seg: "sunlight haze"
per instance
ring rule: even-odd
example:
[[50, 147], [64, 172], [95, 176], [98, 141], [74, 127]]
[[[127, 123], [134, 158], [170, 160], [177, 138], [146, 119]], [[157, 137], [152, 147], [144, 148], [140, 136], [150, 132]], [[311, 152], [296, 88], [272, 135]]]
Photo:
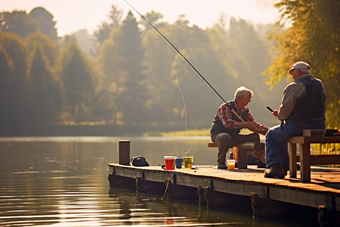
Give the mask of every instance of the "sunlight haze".
[[[174, 0], [170, 1], [160, 0], [127, 0], [131, 5], [142, 14], [145, 14], [152, 11], [159, 12], [164, 16], [163, 20], [172, 23], [178, 19], [179, 15], [184, 14], [187, 20], [203, 29], [210, 27], [216, 22], [221, 14], [225, 14], [229, 17], [241, 18], [256, 23], [273, 23], [278, 19], [279, 11], [268, 3], [275, 1], [263, 0], [194, 0]], [[116, 5], [120, 9], [124, 11], [123, 19], [130, 9], [139, 21], [137, 13], [123, 0], [54, 0], [0, 0], [0, 11], [25, 10], [28, 14], [34, 7], [43, 7], [53, 15], [54, 19], [57, 23], [58, 35], [63, 36], [85, 28], [91, 33], [96, 30], [101, 21], [105, 21], [112, 5]]]

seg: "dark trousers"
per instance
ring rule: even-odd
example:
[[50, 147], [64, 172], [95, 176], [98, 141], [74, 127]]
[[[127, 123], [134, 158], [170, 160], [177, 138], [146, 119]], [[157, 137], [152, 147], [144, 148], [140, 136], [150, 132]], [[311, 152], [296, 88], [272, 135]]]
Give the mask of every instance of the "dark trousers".
[[239, 134], [235, 136], [231, 136], [227, 133], [221, 133], [217, 134], [211, 135], [211, 139], [214, 143], [218, 144], [217, 165], [221, 165], [225, 164], [226, 156], [227, 153], [229, 149], [230, 148], [236, 145], [241, 144], [247, 142], [260, 142], [260, 138], [258, 134], [257, 133], [253, 133], [245, 135], [241, 135]]

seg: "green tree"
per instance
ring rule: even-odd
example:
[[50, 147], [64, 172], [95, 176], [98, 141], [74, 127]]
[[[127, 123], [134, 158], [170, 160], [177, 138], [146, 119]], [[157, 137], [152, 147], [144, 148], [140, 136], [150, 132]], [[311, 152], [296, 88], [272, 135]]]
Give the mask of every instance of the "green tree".
[[160, 21], [163, 17], [164, 16], [160, 13], [154, 12], [156, 11], [152, 11], [143, 16], [148, 21], [146, 21], [142, 18], [140, 19], [139, 24], [142, 24], [144, 27], [144, 31], [149, 31], [147, 30], [153, 29], [149, 24], [148, 22], [150, 22], [152, 25], [158, 29], [159, 29], [166, 26], [166, 23]]
[[94, 48], [94, 43], [93, 36], [90, 35], [87, 29], [81, 29], [77, 31], [72, 33], [71, 36], [75, 36], [74, 37], [77, 41], [77, 42], [84, 52], [85, 51], [88, 55], [92, 55], [94, 51], [93, 46]]
[[23, 40], [16, 35], [12, 33], [0, 33], [0, 43], [2, 47], [2, 58], [7, 62], [4, 67], [4, 71], [1, 71], [0, 75], [1, 79], [5, 83], [0, 85], [4, 94], [1, 109], [3, 116], [0, 120], [1, 123], [5, 125], [15, 125], [19, 126], [26, 123], [27, 95], [27, 79], [26, 75], [27, 69], [27, 52], [25, 44]]
[[143, 59], [145, 52], [142, 46], [139, 28], [136, 19], [130, 11], [124, 20], [121, 28], [121, 32], [117, 38], [119, 46], [118, 53], [121, 57], [121, 68], [125, 71], [126, 75], [124, 79], [124, 86], [125, 90], [121, 93], [120, 99], [123, 104], [120, 110], [122, 111], [124, 122], [131, 123], [136, 123], [141, 121], [145, 115], [143, 115], [146, 111], [147, 92], [145, 87], [146, 79], [145, 68], [143, 64]]
[[318, 0], [296, 0], [292, 1], [284, 0], [275, 5], [282, 13], [282, 17], [279, 22], [283, 24], [287, 21], [291, 22], [291, 27], [283, 31], [272, 34], [271, 39], [275, 41], [275, 53], [277, 57], [273, 60], [270, 67], [264, 72], [273, 76], [267, 82], [274, 86], [282, 77], [290, 77], [287, 71], [295, 61], [304, 61], [310, 64], [312, 74], [323, 81], [328, 92], [328, 98], [326, 116], [328, 127], [339, 127], [340, 120], [338, 114], [340, 107], [340, 86], [339, 82], [340, 72], [339, 70], [340, 66], [339, 42], [340, 38], [340, 2], [335, 0], [326, 1]]
[[61, 113], [62, 107], [62, 99], [60, 82], [56, 77], [53, 72], [54, 72], [49, 63], [47, 57], [43, 53], [43, 49], [41, 45], [35, 45], [34, 49], [31, 53], [31, 60], [28, 74], [30, 91], [29, 96], [29, 109], [27, 110], [29, 114], [28, 118], [30, 122], [35, 125], [41, 125], [50, 124], [54, 122], [59, 119]]
[[[174, 115], [178, 114], [179, 110], [178, 109], [174, 110], [172, 104], [174, 99], [173, 98], [174, 90], [177, 89], [174, 79], [171, 77], [172, 63], [174, 61], [176, 53], [174, 51], [159, 34], [153, 30], [149, 30], [144, 33], [143, 41], [143, 45], [146, 51], [145, 56], [145, 62], [147, 78], [147, 86], [149, 93], [148, 109], [150, 107], [152, 113], [158, 113], [156, 114], [149, 114], [150, 118], [147, 120], [151, 120], [154, 122], [169, 122], [173, 121]], [[169, 29], [165, 28], [160, 28], [159, 31], [166, 37], [171, 39]]]
[[0, 43], [0, 97], [0, 125], [4, 125], [9, 119], [11, 115], [8, 108], [11, 104], [11, 100], [9, 100], [11, 92], [11, 88], [12, 84], [11, 83], [12, 75], [14, 70], [12, 61], [9, 57], [6, 51], [2, 46]]
[[97, 71], [102, 72], [101, 78], [99, 83], [99, 87], [96, 93], [95, 112], [98, 117], [106, 121], [112, 121], [117, 124], [118, 118], [118, 111], [121, 104], [119, 98], [120, 100], [120, 95], [124, 89], [124, 79], [126, 74], [125, 69], [121, 67], [122, 61], [122, 57], [119, 53], [119, 43], [116, 41], [120, 34], [120, 28], [116, 28], [112, 30], [109, 40], [107, 38], [100, 47], [96, 59]]
[[31, 19], [29, 15], [24, 11], [19, 11], [15, 10], [12, 12], [8, 12], [4, 11], [0, 13], [0, 31], [10, 33], [10, 32], [14, 33], [23, 38], [27, 36], [32, 33], [39, 31], [39, 26], [37, 21]]
[[[171, 65], [177, 70], [172, 70], [172, 79], [178, 78], [179, 84], [180, 87], [184, 96], [187, 107], [188, 119], [188, 123], [195, 125], [203, 123], [206, 127], [210, 126], [212, 116], [218, 106], [223, 102], [207, 83], [208, 82], [224, 99], [228, 100], [229, 95], [228, 93], [232, 94], [229, 89], [235, 80], [232, 72], [228, 67], [228, 65], [224, 65], [224, 59], [220, 58], [219, 52], [215, 48], [215, 44], [212, 40], [210, 34], [196, 26], [189, 27], [181, 23], [182, 24], [173, 26], [174, 31], [172, 32], [174, 35], [172, 39], [180, 49], [182, 53], [200, 73], [201, 76], [196, 73], [187, 63], [178, 56], [176, 61]], [[176, 106], [183, 106], [182, 100], [178, 98]], [[183, 109], [180, 116], [183, 118]]]
[[68, 109], [72, 115], [75, 122], [89, 120], [91, 116], [92, 103], [93, 99], [93, 74], [91, 66], [89, 60], [74, 40], [70, 40], [68, 44], [64, 48], [62, 54], [62, 79], [66, 94], [65, 96]]
[[[146, 59], [145, 63], [147, 67], [148, 83], [151, 98], [150, 103], [154, 111], [149, 116], [149, 120], [160, 122], [179, 122], [183, 120], [186, 115], [182, 98], [182, 93], [187, 107], [188, 119], [188, 123], [195, 125], [204, 123], [207, 128], [211, 123], [211, 119], [217, 105], [221, 105], [221, 101], [211, 89], [203, 80], [171, 46], [161, 37], [155, 31], [151, 30], [145, 34], [143, 42], [146, 48]], [[222, 96], [227, 97], [228, 93], [232, 94], [228, 88], [230, 84], [233, 84], [234, 78], [233, 74], [228, 67], [224, 64], [224, 59], [219, 56], [225, 51], [217, 52], [222, 49], [214, 46], [220, 42], [214, 40], [213, 36], [210, 32], [202, 30], [196, 26], [190, 27], [186, 25], [189, 23], [176, 23], [176, 24], [159, 29], [162, 34], [180, 51], [201, 74]]]
[[263, 112], [265, 109], [266, 105], [273, 106], [278, 106], [281, 99], [282, 90], [277, 93], [277, 89], [271, 91], [269, 86], [265, 84], [267, 77], [260, 74], [266, 69], [266, 67], [270, 64], [271, 58], [269, 51], [269, 42], [259, 36], [255, 29], [253, 24], [242, 19], [230, 18], [229, 37], [233, 45], [234, 49], [228, 59], [233, 68], [237, 73], [237, 86], [233, 90], [240, 86], [245, 86], [254, 91], [255, 97], [252, 99], [256, 102], [250, 102], [249, 107], [256, 120], [264, 124], [263, 122], [269, 122], [269, 124], [276, 124], [276, 119], [274, 118], [267, 119]]
[[47, 36], [39, 32], [37, 32], [31, 34], [25, 38], [26, 45], [27, 47], [28, 53], [32, 53], [36, 51], [36, 46], [39, 45], [43, 54], [47, 59], [48, 63], [52, 68], [56, 68], [58, 66], [59, 62], [59, 46], [57, 42], [55, 42]]
[[112, 5], [108, 16], [107, 16], [109, 19], [109, 21], [102, 21], [98, 28], [94, 33], [95, 38], [98, 43], [101, 43], [109, 37], [112, 29], [119, 26], [120, 25], [123, 13], [123, 10], [119, 9], [116, 5]]
[[53, 20], [54, 16], [44, 8], [42, 7], [37, 7], [33, 9], [29, 12], [29, 14], [30, 18], [38, 22], [40, 31], [51, 39], [55, 41], [58, 41], [58, 36], [56, 27], [56, 22]]

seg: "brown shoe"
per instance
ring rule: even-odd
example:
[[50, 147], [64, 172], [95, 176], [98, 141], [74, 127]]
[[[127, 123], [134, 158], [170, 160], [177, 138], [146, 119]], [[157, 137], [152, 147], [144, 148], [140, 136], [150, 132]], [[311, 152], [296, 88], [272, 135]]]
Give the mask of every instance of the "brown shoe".
[[276, 163], [272, 165], [271, 164], [270, 169], [266, 170], [264, 174], [264, 177], [269, 178], [275, 178], [282, 179], [284, 178], [286, 174], [281, 163]]
[[255, 158], [259, 158], [261, 161], [261, 162], [265, 164], [266, 163], [265, 154], [265, 150], [263, 149], [259, 150], [254, 150], [252, 153], [252, 154]]

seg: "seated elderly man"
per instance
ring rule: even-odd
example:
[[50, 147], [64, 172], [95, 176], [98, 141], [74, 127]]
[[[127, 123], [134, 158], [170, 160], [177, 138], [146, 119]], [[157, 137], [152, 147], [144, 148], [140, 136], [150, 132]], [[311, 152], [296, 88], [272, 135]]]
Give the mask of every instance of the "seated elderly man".
[[266, 135], [266, 164], [269, 169], [265, 171], [264, 177], [269, 178], [279, 178], [283, 179], [286, 176], [289, 164], [288, 150], [286, 140], [294, 136], [301, 136], [305, 129], [325, 129], [325, 105], [327, 97], [327, 92], [321, 80], [317, 79], [310, 74], [310, 65], [304, 62], [296, 62], [289, 71], [295, 81], [287, 85], [283, 92], [283, 96], [279, 110], [275, 110], [271, 113], [280, 120], [282, 121], [281, 125], [275, 126], [268, 131]]
[[[213, 121], [210, 132], [211, 136], [211, 140], [218, 145], [218, 149], [217, 160], [218, 169], [227, 169], [227, 166], [225, 165], [226, 155], [230, 147], [247, 142], [260, 142], [260, 139], [258, 133], [265, 135], [268, 129], [267, 127], [263, 126], [255, 121], [254, 118], [246, 106], [251, 100], [253, 93], [252, 91], [244, 87], [239, 87], [235, 92], [234, 96], [234, 100], [228, 102], [221, 105], [218, 109]], [[254, 132], [250, 134], [245, 135], [240, 133], [242, 128], [246, 128]], [[260, 157], [265, 163], [264, 156], [264, 151], [263, 154], [254, 154], [255, 157]], [[236, 112], [238, 116], [232, 113], [232, 110]], [[242, 122], [237, 116], [241, 117], [243, 121]]]

